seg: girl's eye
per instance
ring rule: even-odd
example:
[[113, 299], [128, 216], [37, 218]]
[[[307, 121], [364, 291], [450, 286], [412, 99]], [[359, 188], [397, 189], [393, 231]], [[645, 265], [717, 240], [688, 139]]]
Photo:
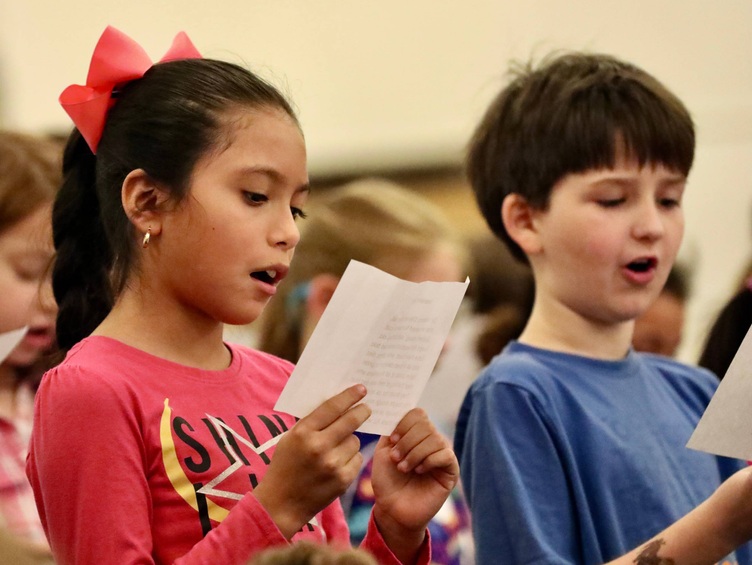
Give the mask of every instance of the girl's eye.
[[291, 207], [290, 209], [294, 219], [304, 219], [308, 216], [307, 215], [302, 209], [294, 207]]
[[260, 193], [245, 191], [243, 193], [244, 197], [248, 202], [249, 204], [254, 205], [258, 205], [267, 201], [268, 197], [265, 195]]

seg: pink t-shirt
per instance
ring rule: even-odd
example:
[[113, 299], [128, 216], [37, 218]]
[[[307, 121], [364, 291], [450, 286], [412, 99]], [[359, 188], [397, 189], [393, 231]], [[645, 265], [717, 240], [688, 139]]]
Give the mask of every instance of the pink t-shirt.
[[[27, 468], [43, 524], [58, 564], [206, 563], [244, 564], [260, 550], [289, 543], [251, 492], [263, 477], [272, 458], [276, 439], [296, 422], [294, 417], [272, 409], [292, 369], [293, 365], [276, 357], [230, 343], [232, 364], [223, 371], [207, 371], [167, 361], [101, 335], [83, 340], [70, 351], [63, 363], [46, 374], [37, 394], [34, 426]], [[348, 545], [348, 529], [338, 501], [323, 510], [292, 539]], [[382, 563], [400, 563], [386, 546], [373, 522], [363, 546]], [[420, 561], [429, 561], [428, 550], [423, 550]]]

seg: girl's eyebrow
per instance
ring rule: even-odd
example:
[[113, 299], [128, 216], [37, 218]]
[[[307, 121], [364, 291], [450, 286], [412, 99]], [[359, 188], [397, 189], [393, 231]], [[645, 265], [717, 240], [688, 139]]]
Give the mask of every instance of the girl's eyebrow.
[[[269, 177], [272, 180], [277, 183], [283, 183], [287, 178], [277, 170], [273, 168], [265, 166], [246, 166], [239, 169], [236, 173], [240, 176], [261, 175]], [[298, 193], [309, 193], [311, 189], [310, 181], [307, 181], [298, 187], [295, 192]]]

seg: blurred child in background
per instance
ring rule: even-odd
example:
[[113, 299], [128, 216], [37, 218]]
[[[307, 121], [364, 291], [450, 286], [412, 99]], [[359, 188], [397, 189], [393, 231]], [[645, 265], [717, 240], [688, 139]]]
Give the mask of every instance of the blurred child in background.
[[[379, 179], [364, 179], [331, 190], [314, 204], [301, 231], [301, 237], [291, 269], [263, 316], [260, 332], [260, 348], [296, 363], [350, 261], [355, 260], [372, 265], [402, 279], [413, 281], [463, 281], [465, 251], [461, 241], [439, 209], [427, 200], [398, 185]], [[462, 556], [468, 554], [469, 531], [466, 510], [457, 491], [430, 523], [433, 563], [459, 564]], [[371, 477], [376, 435], [359, 433], [364, 460], [360, 474], [341, 499], [347, 517], [353, 543], [358, 543], [365, 534], [369, 515], [374, 499]]]
[[717, 315], [707, 336], [699, 359], [698, 364], [712, 371], [719, 379], [723, 379], [738, 349], [752, 324], [752, 277], [747, 279], [746, 283], [743, 288], [730, 298]]
[[55, 142], [16, 132], [0, 131], [0, 334], [26, 327], [26, 333], [0, 364], [0, 526], [7, 531], [5, 547], [14, 540], [19, 541], [26, 549], [15, 548], [14, 558], [2, 562], [15, 563], [17, 559], [45, 560], [52, 558], [34, 502], [32, 490], [25, 473], [26, 453], [31, 430], [34, 392], [44, 368], [44, 356], [54, 346], [54, 322], [56, 310], [49, 285], [49, 267], [52, 256], [51, 217], [51, 204], [61, 179], [60, 166], [62, 147]]
[[681, 264], [675, 264], [670, 271], [664, 287], [652, 305], [641, 315], [635, 321], [632, 342], [633, 346], [636, 351], [658, 354], [670, 357], [675, 356], [681, 343], [685, 319], [686, 306], [689, 295], [689, 276], [686, 269]]
[[452, 436], [462, 400], [469, 387], [486, 364], [501, 351], [508, 341], [519, 336], [526, 322], [532, 307], [534, 292], [532, 274], [528, 265], [518, 261], [500, 241], [490, 233], [472, 238], [468, 243], [469, 257], [470, 282], [465, 302], [469, 307], [461, 311], [451, 330], [445, 350], [426, 387], [419, 405], [425, 408], [443, 431]]

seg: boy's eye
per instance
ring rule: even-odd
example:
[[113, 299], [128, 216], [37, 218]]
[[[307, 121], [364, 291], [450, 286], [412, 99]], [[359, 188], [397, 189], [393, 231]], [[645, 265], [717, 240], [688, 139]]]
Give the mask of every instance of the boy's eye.
[[267, 201], [268, 197], [264, 194], [246, 191], [243, 192], [244, 197], [249, 203], [253, 205], [257, 205]]
[[302, 209], [295, 207], [291, 207], [290, 209], [294, 219], [304, 219], [308, 216], [307, 215]]
[[602, 199], [597, 201], [599, 205], [605, 208], [609, 208], [616, 207], [625, 202], [626, 198], [615, 198], [613, 199]]
[[672, 198], [663, 198], [659, 200], [660, 207], [661, 206], [665, 208], [673, 208], [678, 207], [680, 206], [680, 202], [678, 199]]

